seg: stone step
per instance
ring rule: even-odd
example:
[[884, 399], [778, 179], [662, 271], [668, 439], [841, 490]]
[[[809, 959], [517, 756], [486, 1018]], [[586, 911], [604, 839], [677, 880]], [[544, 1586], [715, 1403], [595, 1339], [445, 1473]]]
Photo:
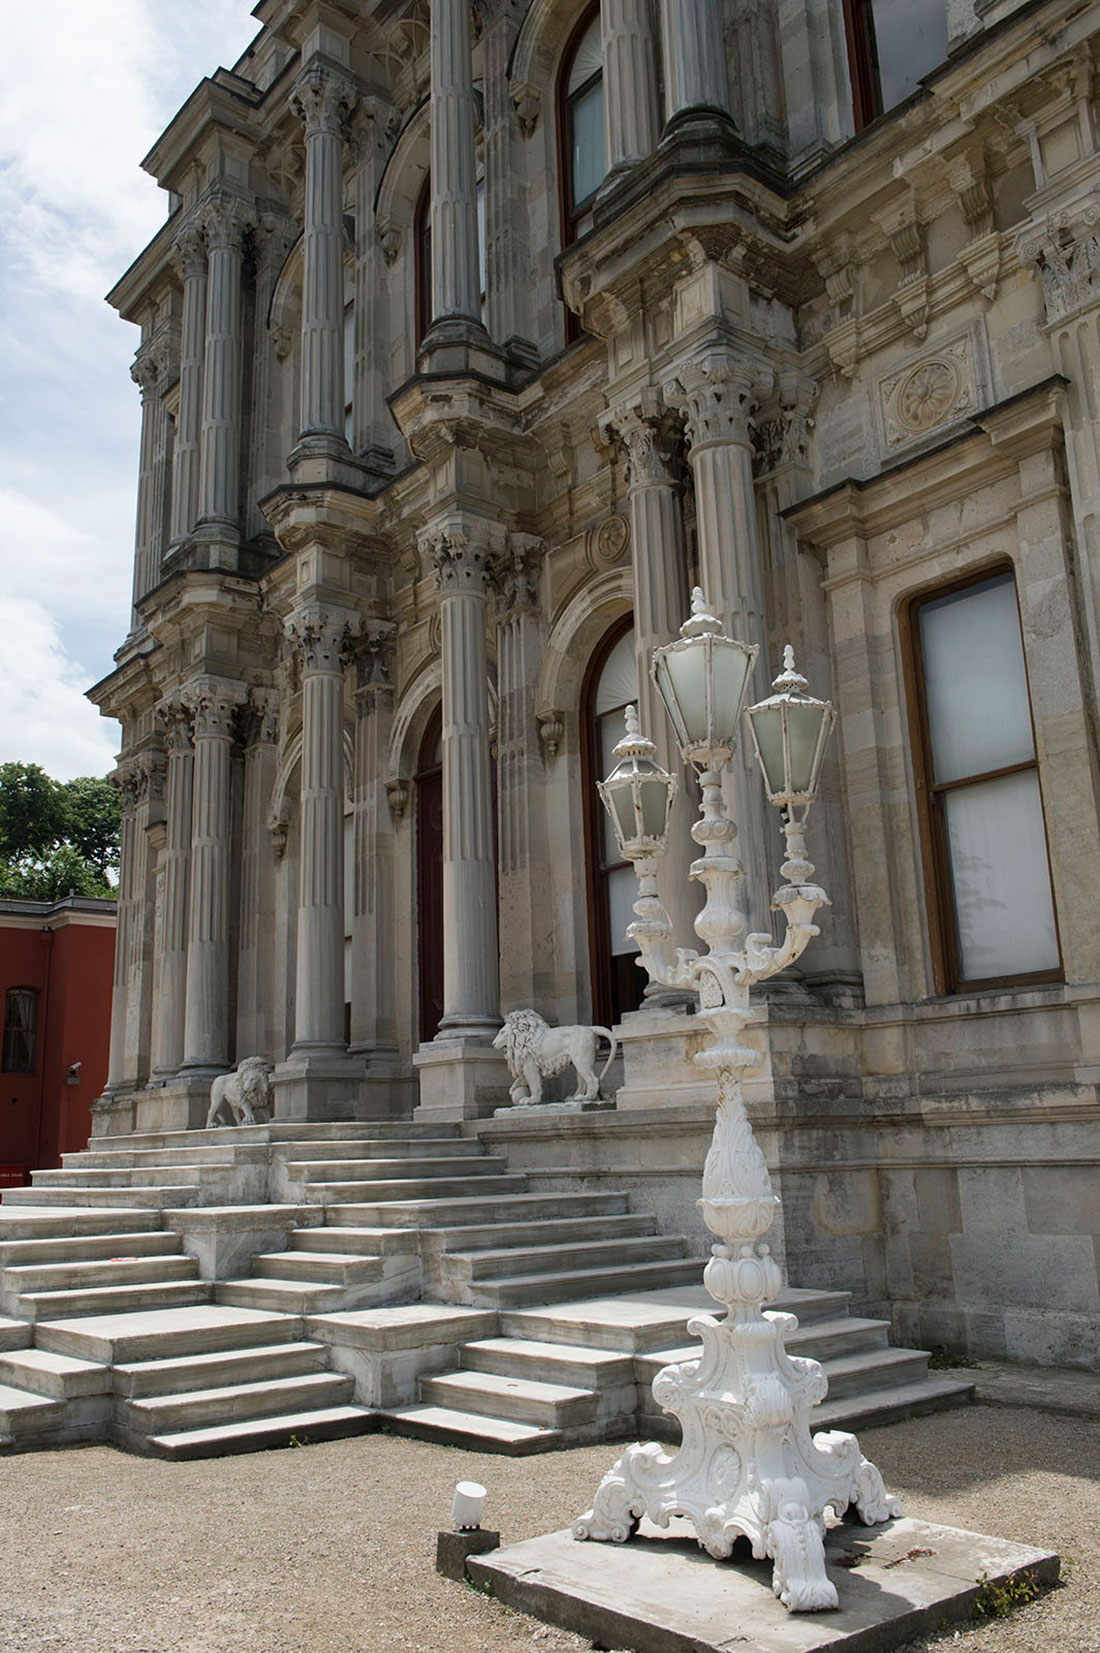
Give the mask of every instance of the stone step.
[[253, 1256], [251, 1263], [252, 1275], [261, 1279], [276, 1279], [348, 1286], [381, 1279], [383, 1273], [383, 1260], [380, 1256], [290, 1250]]
[[824, 1368], [829, 1384], [829, 1396], [836, 1401], [858, 1395], [862, 1396], [880, 1389], [923, 1382], [928, 1376], [928, 1352], [888, 1346], [886, 1349], [846, 1356], [825, 1362]]
[[5, 1189], [0, 1197], [5, 1207], [43, 1206], [73, 1206], [126, 1210], [129, 1220], [129, 1207], [138, 1206], [160, 1211], [167, 1207], [181, 1207], [199, 1204], [203, 1190], [199, 1183], [191, 1182], [184, 1184], [140, 1186], [129, 1186], [117, 1189], [69, 1185], [63, 1188], [34, 1187]]
[[93, 1152], [172, 1152], [177, 1149], [193, 1151], [208, 1148], [234, 1154], [243, 1148], [339, 1142], [426, 1138], [461, 1137], [460, 1126], [387, 1119], [374, 1121], [312, 1122], [274, 1121], [253, 1126], [217, 1127], [167, 1132], [134, 1132], [105, 1139], [102, 1149], [98, 1140]]
[[516, 1193], [486, 1199], [486, 1189], [479, 1188], [477, 1197], [407, 1200], [398, 1198], [382, 1203], [348, 1201], [338, 1207], [326, 1204], [326, 1226], [342, 1224], [387, 1225], [414, 1228], [443, 1228], [455, 1223], [495, 1220], [517, 1222], [571, 1216], [594, 1218], [624, 1213], [628, 1210], [629, 1196], [624, 1193], [584, 1193], [580, 1194]]
[[0, 1356], [0, 1383], [50, 1399], [67, 1400], [75, 1397], [108, 1393], [111, 1387], [111, 1373], [104, 1364], [35, 1348], [28, 1348]]
[[417, 1250], [418, 1241], [416, 1233], [405, 1230], [392, 1230], [380, 1227], [368, 1228], [327, 1224], [318, 1227], [293, 1230], [289, 1236], [292, 1251], [301, 1252], [340, 1252], [359, 1255], [387, 1256]]
[[362, 1305], [356, 1289], [330, 1284], [309, 1283], [290, 1279], [243, 1279], [217, 1283], [214, 1294], [216, 1302], [222, 1305], [280, 1312], [300, 1316], [330, 1313]]
[[[429, 1177], [351, 1182], [311, 1181], [308, 1186], [310, 1200], [315, 1203], [368, 1205], [372, 1202], [381, 1206], [418, 1201], [470, 1198], [471, 1177]], [[478, 1197], [482, 1201], [492, 1195], [519, 1194], [527, 1190], [527, 1176], [521, 1173], [506, 1173], [497, 1175], [477, 1175]]]
[[430, 1156], [418, 1154], [402, 1158], [362, 1158], [355, 1160], [335, 1160], [287, 1161], [286, 1166], [287, 1177], [296, 1182], [345, 1184], [359, 1180], [379, 1183], [395, 1179], [410, 1180], [458, 1180], [469, 1177], [488, 1178], [505, 1173], [507, 1162], [503, 1155], [461, 1156], [448, 1155]]
[[388, 1410], [378, 1416], [397, 1434], [501, 1455], [520, 1456], [549, 1450], [561, 1444], [561, 1434], [559, 1430], [517, 1423], [430, 1404], [420, 1404]]
[[18, 1446], [23, 1440], [31, 1444], [40, 1433], [58, 1427], [64, 1418], [67, 1402], [30, 1393], [24, 1390], [0, 1384], [0, 1446]]
[[135, 1285], [197, 1279], [199, 1270], [197, 1260], [178, 1251], [178, 1239], [175, 1254], [138, 1257], [105, 1258], [5, 1267], [3, 1277], [4, 1291], [22, 1298], [32, 1294], [78, 1291], [103, 1287]]
[[635, 1362], [629, 1355], [566, 1345], [509, 1338], [491, 1338], [463, 1344], [460, 1354], [460, 1368], [508, 1377], [540, 1379], [578, 1388], [603, 1390], [627, 1386], [635, 1383]]
[[158, 1308], [136, 1313], [110, 1313], [54, 1323], [39, 1323], [34, 1330], [36, 1346], [114, 1365], [187, 1357], [300, 1340], [304, 1329], [301, 1317], [207, 1302], [199, 1304]]
[[161, 1229], [160, 1212], [124, 1207], [102, 1211], [71, 1207], [18, 1210], [0, 1206], [0, 1244], [25, 1240], [69, 1239], [75, 1237], [157, 1231]]
[[[688, 1319], [700, 1313], [720, 1314], [720, 1309], [701, 1284], [703, 1259], [695, 1259], [696, 1283], [663, 1289], [607, 1294], [603, 1297], [575, 1302], [549, 1302], [539, 1308], [506, 1310], [501, 1316], [500, 1333], [510, 1337], [575, 1345], [634, 1354], [657, 1353], [660, 1363], [667, 1362], [667, 1352], [683, 1347]], [[851, 1293], [785, 1288], [773, 1306], [797, 1314], [804, 1327], [844, 1317]]]
[[477, 1138], [438, 1136], [364, 1139], [318, 1143], [282, 1143], [272, 1146], [273, 1162], [312, 1165], [317, 1162], [334, 1162], [344, 1160], [366, 1160], [383, 1157], [389, 1159], [413, 1157], [480, 1157], [484, 1150]]
[[126, 1422], [130, 1428], [147, 1435], [175, 1434], [183, 1431], [221, 1426], [247, 1420], [344, 1404], [353, 1396], [354, 1380], [346, 1374], [321, 1371], [240, 1384], [131, 1399], [126, 1402]]
[[445, 1260], [449, 1275], [467, 1277], [476, 1290], [484, 1280], [500, 1280], [545, 1272], [563, 1273], [597, 1269], [618, 1263], [623, 1266], [645, 1262], [684, 1258], [687, 1243], [682, 1235], [622, 1236], [608, 1240], [591, 1238], [560, 1245], [517, 1246], [505, 1249], [488, 1249], [465, 1254], [448, 1252]]
[[813, 1430], [839, 1428], [858, 1430], [886, 1424], [972, 1401], [974, 1397], [974, 1384], [956, 1379], [929, 1376], [925, 1380], [838, 1399], [828, 1398], [813, 1410], [811, 1422]]
[[114, 1392], [130, 1398], [172, 1394], [210, 1387], [221, 1387], [288, 1377], [328, 1370], [329, 1352], [326, 1345], [312, 1342], [292, 1341], [281, 1343], [116, 1365], [113, 1369]]
[[593, 1296], [606, 1295], [617, 1289], [627, 1293], [685, 1284], [698, 1277], [698, 1259], [644, 1262], [616, 1266], [610, 1263], [604, 1268], [479, 1280], [472, 1282], [469, 1289], [476, 1302], [501, 1309], [536, 1303], [543, 1305], [582, 1298], [589, 1293]]
[[528, 1246], [549, 1246], [590, 1239], [607, 1240], [618, 1238], [654, 1235], [657, 1225], [652, 1215], [624, 1213], [600, 1215], [598, 1229], [594, 1228], [592, 1217], [538, 1219], [515, 1223], [503, 1222], [483, 1224], [447, 1226], [437, 1230], [449, 1256], [465, 1256], [472, 1252]]
[[599, 1399], [593, 1390], [544, 1381], [468, 1370], [459, 1371], [420, 1379], [420, 1395], [424, 1403], [491, 1418], [563, 1431], [571, 1427], [579, 1427], [595, 1419]]
[[366, 1408], [351, 1405], [299, 1412], [170, 1434], [149, 1437], [145, 1447], [151, 1454], [174, 1460], [183, 1460], [307, 1444], [368, 1432], [378, 1427], [378, 1414]]
[[194, 1164], [167, 1164], [159, 1163], [139, 1166], [103, 1168], [84, 1165], [68, 1168], [32, 1171], [32, 1184], [35, 1189], [55, 1189], [73, 1186], [92, 1188], [128, 1188], [136, 1184], [166, 1186], [177, 1184], [194, 1184], [199, 1170], [206, 1174], [204, 1181], [215, 1171], [233, 1171], [233, 1161], [223, 1159], [199, 1167]]
[[34, 1334], [34, 1329], [29, 1321], [21, 1319], [13, 1319], [0, 1316], [0, 1353], [27, 1347], [31, 1344]]
[[66, 1261], [74, 1263], [124, 1258], [176, 1255], [180, 1252], [180, 1238], [175, 1233], [161, 1229], [152, 1229], [144, 1232], [76, 1235], [66, 1237], [7, 1240], [0, 1234], [0, 1267], [4, 1269]]
[[79, 1318], [138, 1310], [190, 1305], [208, 1302], [212, 1294], [212, 1284], [195, 1279], [183, 1281], [158, 1281], [142, 1284], [110, 1286], [80, 1290], [27, 1293], [19, 1299], [20, 1306], [35, 1321], [72, 1317]]

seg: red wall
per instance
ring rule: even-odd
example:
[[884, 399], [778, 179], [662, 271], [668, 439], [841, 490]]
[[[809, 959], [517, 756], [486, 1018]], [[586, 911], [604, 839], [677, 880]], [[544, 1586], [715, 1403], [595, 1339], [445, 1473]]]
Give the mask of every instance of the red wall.
[[[115, 930], [102, 925], [81, 925], [74, 914], [46, 928], [15, 928], [0, 922], [0, 1008], [8, 988], [31, 987], [39, 993], [36, 1061], [34, 1074], [0, 1073], [0, 1161], [32, 1168], [58, 1166], [61, 1154], [86, 1146], [90, 1128], [90, 1105], [103, 1090], [107, 1075]], [[70, 1064], [81, 1062], [78, 1084], [66, 1083]]]

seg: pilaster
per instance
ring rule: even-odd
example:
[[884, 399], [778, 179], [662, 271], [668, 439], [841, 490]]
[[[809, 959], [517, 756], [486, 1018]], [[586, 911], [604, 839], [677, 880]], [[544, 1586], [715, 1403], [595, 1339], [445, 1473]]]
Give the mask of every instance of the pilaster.
[[179, 399], [173, 455], [169, 540], [171, 549], [184, 542], [198, 519], [202, 434], [202, 409], [207, 297], [207, 256], [205, 236], [200, 222], [194, 218], [178, 232], [172, 247], [173, 259], [183, 284]]
[[252, 688], [237, 721], [244, 757], [236, 1036], [238, 1060], [250, 1054], [272, 1058], [275, 1044], [272, 1007], [276, 991], [272, 938], [275, 931], [275, 857], [268, 824], [278, 759], [280, 718], [278, 692], [270, 688]]
[[242, 327], [241, 277], [245, 234], [252, 226], [252, 215], [245, 202], [221, 189], [210, 197], [201, 211], [208, 249], [207, 301], [203, 380], [201, 458], [197, 536], [208, 546], [208, 566], [234, 568], [240, 535]]
[[[141, 393], [141, 424], [132, 599], [132, 630], [139, 626], [138, 604], [156, 582], [159, 572], [157, 552], [158, 532], [158, 499], [163, 506], [163, 484], [164, 434], [167, 418], [160, 395], [161, 375], [152, 346], [147, 343], [140, 348], [131, 369], [131, 376]], [[158, 457], [162, 463], [158, 479]]]
[[486, 269], [484, 273], [488, 333], [506, 351], [535, 366], [538, 353], [533, 341], [535, 328], [526, 181], [520, 153], [520, 123], [511, 94], [508, 67], [519, 26], [519, 15], [509, 5], [482, 8], [485, 24], [482, 40], [483, 63], [486, 230]]
[[[379, 235], [366, 229], [357, 234], [355, 273], [355, 327], [351, 449], [369, 471], [382, 478], [394, 471], [398, 432], [385, 397], [388, 355], [385, 256]], [[361, 100], [349, 129], [354, 158], [357, 226], [372, 226], [375, 222], [375, 199], [398, 119], [385, 102], [371, 98]]]
[[175, 1076], [183, 1062], [187, 965], [189, 874], [192, 823], [194, 754], [192, 738], [193, 711], [188, 702], [176, 694], [159, 703], [156, 714], [163, 730], [167, 754], [165, 843], [161, 866], [160, 917], [156, 950], [159, 968], [153, 1023], [152, 1081], [159, 1084]]
[[250, 405], [251, 411], [248, 439], [248, 466], [249, 500], [246, 534], [249, 539], [270, 534], [270, 527], [257, 503], [284, 480], [284, 455], [272, 414], [272, 399], [278, 379], [276, 341], [266, 325], [272, 297], [285, 261], [298, 236], [297, 223], [280, 212], [266, 211], [261, 214], [252, 238], [255, 258], [255, 334], [251, 365]]

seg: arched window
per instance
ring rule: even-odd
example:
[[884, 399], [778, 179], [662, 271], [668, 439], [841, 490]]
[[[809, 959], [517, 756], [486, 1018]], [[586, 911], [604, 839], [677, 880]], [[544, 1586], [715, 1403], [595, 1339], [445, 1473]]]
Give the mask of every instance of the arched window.
[[613, 748], [623, 735], [625, 706], [636, 701], [638, 685], [633, 623], [629, 616], [607, 633], [588, 668], [582, 697], [583, 777], [590, 924], [589, 929], [593, 1012], [596, 1022], [612, 1026], [625, 1012], [638, 1008], [648, 978], [635, 962], [638, 949], [624, 934], [632, 920], [637, 888], [633, 866], [621, 860], [611, 824], [596, 791], [596, 780], [606, 777], [614, 763]]
[[946, 0], [843, 0], [852, 89], [855, 126], [859, 130], [912, 95], [921, 80], [947, 57]]
[[1, 1070], [8, 1073], [31, 1073], [35, 1072], [37, 1032], [38, 992], [29, 988], [13, 988], [6, 991], [5, 1000]]
[[559, 83], [559, 140], [561, 157], [563, 245], [568, 245], [591, 227], [591, 213], [594, 197], [607, 171], [600, 15], [598, 4], [581, 19], [564, 57]]

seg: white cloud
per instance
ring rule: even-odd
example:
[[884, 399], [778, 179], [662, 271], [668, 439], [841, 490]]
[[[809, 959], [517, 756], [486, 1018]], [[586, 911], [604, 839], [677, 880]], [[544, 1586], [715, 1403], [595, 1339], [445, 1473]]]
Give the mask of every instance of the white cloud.
[[0, 431], [0, 586], [6, 594], [4, 617], [18, 627], [17, 649], [0, 667], [0, 742], [8, 755], [74, 774], [110, 765], [115, 729], [82, 700], [82, 690], [111, 670], [111, 655], [128, 630], [139, 425], [139, 397], [127, 374], [138, 334], [112, 314], [102, 297], [164, 221], [168, 198], [140, 168], [140, 161], [201, 77], [235, 61], [256, 31], [250, 0], [38, 0], [34, 6], [4, 6], [4, 49], [0, 56]]

